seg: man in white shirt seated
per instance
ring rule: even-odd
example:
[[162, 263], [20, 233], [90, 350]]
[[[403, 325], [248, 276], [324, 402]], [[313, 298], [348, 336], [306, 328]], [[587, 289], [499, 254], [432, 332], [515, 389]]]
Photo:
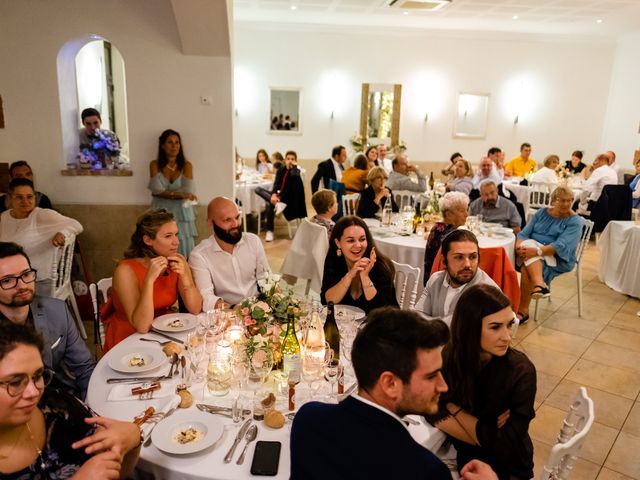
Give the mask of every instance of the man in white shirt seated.
[[612, 151], [608, 151], [603, 154], [607, 156], [609, 166], [616, 172], [618, 179], [618, 184], [624, 184], [624, 172], [616, 162], [616, 153]]
[[469, 215], [482, 215], [484, 222], [498, 223], [505, 227], [513, 229], [514, 233], [518, 233], [521, 228], [521, 218], [514, 203], [499, 195], [497, 185], [492, 179], [481, 182], [479, 189], [481, 196], [472, 202], [469, 207]]
[[[404, 191], [404, 190], [423, 193], [426, 191], [427, 181], [426, 177], [415, 166], [410, 164], [405, 154], [398, 154], [392, 163], [393, 170], [389, 175], [386, 186], [393, 191]], [[408, 176], [410, 172], [415, 172], [418, 182], [415, 182]]]
[[483, 157], [480, 163], [480, 171], [474, 176], [472, 181], [474, 189], [479, 189], [481, 183], [487, 180], [493, 181], [497, 185], [501, 183], [501, 179], [499, 174], [497, 170], [494, 170], [494, 163], [488, 155], [487, 157]]
[[609, 157], [605, 154], [600, 154], [595, 159], [592, 167], [593, 171], [587, 181], [583, 190], [580, 195], [579, 203], [577, 213], [584, 216], [590, 216], [590, 211], [592, 207], [599, 198], [605, 185], [614, 185], [618, 184], [618, 177], [616, 172], [609, 164]]
[[196, 246], [189, 256], [189, 262], [195, 283], [203, 298], [203, 310], [207, 311], [225, 305], [234, 305], [246, 298], [258, 294], [257, 277], [270, 268], [261, 241], [255, 234], [242, 232], [240, 214], [235, 203], [224, 197], [216, 197], [208, 205], [208, 224], [213, 228], [213, 235]]
[[424, 290], [413, 308], [422, 313], [429, 319], [439, 318], [449, 325], [457, 302], [465, 287], [478, 284], [487, 284], [499, 288], [492, 278], [479, 268], [479, 248], [477, 238], [471, 231], [461, 229], [450, 232], [443, 240], [441, 250], [446, 269], [431, 275]]

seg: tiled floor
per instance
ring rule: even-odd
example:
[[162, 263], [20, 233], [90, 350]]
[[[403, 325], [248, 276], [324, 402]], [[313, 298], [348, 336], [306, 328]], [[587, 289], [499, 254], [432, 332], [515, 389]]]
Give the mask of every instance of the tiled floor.
[[[571, 478], [575, 480], [611, 480], [640, 479], [640, 350], [640, 318], [636, 314], [640, 309], [640, 301], [615, 292], [599, 281], [597, 274], [599, 255], [597, 247], [592, 242], [586, 250], [583, 259], [583, 318], [578, 318], [576, 279], [574, 274], [566, 274], [553, 281], [551, 300], [540, 300], [537, 323], [532, 319], [518, 330], [516, 345], [530, 357], [538, 370], [537, 415], [529, 429], [534, 445], [535, 474], [538, 475], [559, 432], [562, 421], [579, 385], [585, 385], [595, 404], [596, 420], [581, 452]], [[290, 244], [285, 227], [277, 230], [277, 240], [264, 244], [272, 269], [278, 272]]]

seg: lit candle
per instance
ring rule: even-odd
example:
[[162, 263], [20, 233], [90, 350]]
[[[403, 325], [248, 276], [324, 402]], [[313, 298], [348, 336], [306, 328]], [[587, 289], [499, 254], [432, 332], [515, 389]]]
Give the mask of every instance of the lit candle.
[[224, 358], [230, 358], [232, 351], [231, 345], [228, 341], [224, 340], [222, 340], [218, 342], [217, 347], [217, 353], [220, 355]]
[[235, 342], [239, 340], [242, 336], [243, 335], [243, 331], [242, 327], [238, 326], [231, 326], [226, 330], [225, 335], [225, 339], [231, 342]]

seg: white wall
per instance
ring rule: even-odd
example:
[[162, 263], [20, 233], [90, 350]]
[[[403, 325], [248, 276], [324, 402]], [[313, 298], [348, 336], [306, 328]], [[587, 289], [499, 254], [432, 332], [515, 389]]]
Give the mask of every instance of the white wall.
[[604, 132], [602, 141], [603, 149], [610, 149], [616, 152], [617, 160], [624, 168], [631, 169], [634, 151], [640, 148], [640, 61], [640, 33], [624, 37], [619, 40], [616, 52]]
[[[53, 0], [45, 2], [36, 0], [0, 0], [0, 91], [4, 99], [6, 129], [0, 129], [0, 161], [28, 160], [34, 168], [37, 186], [51, 197], [54, 203], [88, 203], [149, 204], [151, 195], [147, 189], [149, 161], [156, 156], [158, 135], [168, 127], [181, 132], [187, 156], [193, 162], [198, 196], [205, 202], [215, 195], [232, 195], [233, 173], [231, 57], [183, 56], [170, 0]], [[126, 69], [130, 154], [133, 177], [62, 177], [59, 171], [66, 165], [63, 150], [56, 59], [61, 48], [68, 42], [94, 33], [109, 39], [122, 55]], [[213, 107], [200, 106], [200, 95], [212, 96]], [[227, 18], [217, 18], [211, 28], [227, 28]]]
[[[461, 151], [469, 160], [476, 161], [494, 144], [506, 149], [507, 159], [517, 154], [520, 143], [527, 141], [533, 144], [533, 156], [539, 161], [552, 152], [566, 159], [574, 149], [584, 149], [589, 160], [600, 150], [615, 43], [597, 40], [489, 34], [461, 35], [388, 31], [376, 34], [344, 28], [325, 28], [305, 26], [304, 30], [289, 26], [269, 28], [251, 24], [237, 24], [235, 30], [235, 77], [236, 139], [240, 154], [252, 157], [258, 148], [283, 151], [293, 147], [302, 158], [327, 158], [334, 143], [348, 144], [348, 138], [359, 129], [361, 82], [401, 83], [403, 87], [400, 138], [408, 144], [410, 158], [427, 161], [448, 159], [452, 152]], [[302, 136], [284, 136], [268, 135], [268, 87], [275, 86], [302, 87]], [[458, 92], [490, 93], [487, 139], [453, 139], [452, 134]], [[513, 93], [520, 88], [527, 94], [516, 126]], [[329, 118], [335, 106], [334, 120]], [[428, 110], [428, 122], [423, 121]]]

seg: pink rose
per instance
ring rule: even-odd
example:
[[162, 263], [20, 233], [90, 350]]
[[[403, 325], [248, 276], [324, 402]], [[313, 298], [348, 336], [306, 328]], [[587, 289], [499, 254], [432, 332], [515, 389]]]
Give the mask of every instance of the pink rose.
[[266, 357], [266, 352], [263, 350], [259, 349], [254, 352], [252, 359], [255, 363], [260, 364], [264, 363], [266, 361], [267, 355]]
[[241, 311], [241, 314], [245, 316], [249, 314], [250, 313], [250, 309], [248, 307], [244, 307]]
[[253, 325], [257, 323], [255, 319], [254, 319], [249, 316], [247, 316], [244, 318], [244, 322], [245, 326]]

